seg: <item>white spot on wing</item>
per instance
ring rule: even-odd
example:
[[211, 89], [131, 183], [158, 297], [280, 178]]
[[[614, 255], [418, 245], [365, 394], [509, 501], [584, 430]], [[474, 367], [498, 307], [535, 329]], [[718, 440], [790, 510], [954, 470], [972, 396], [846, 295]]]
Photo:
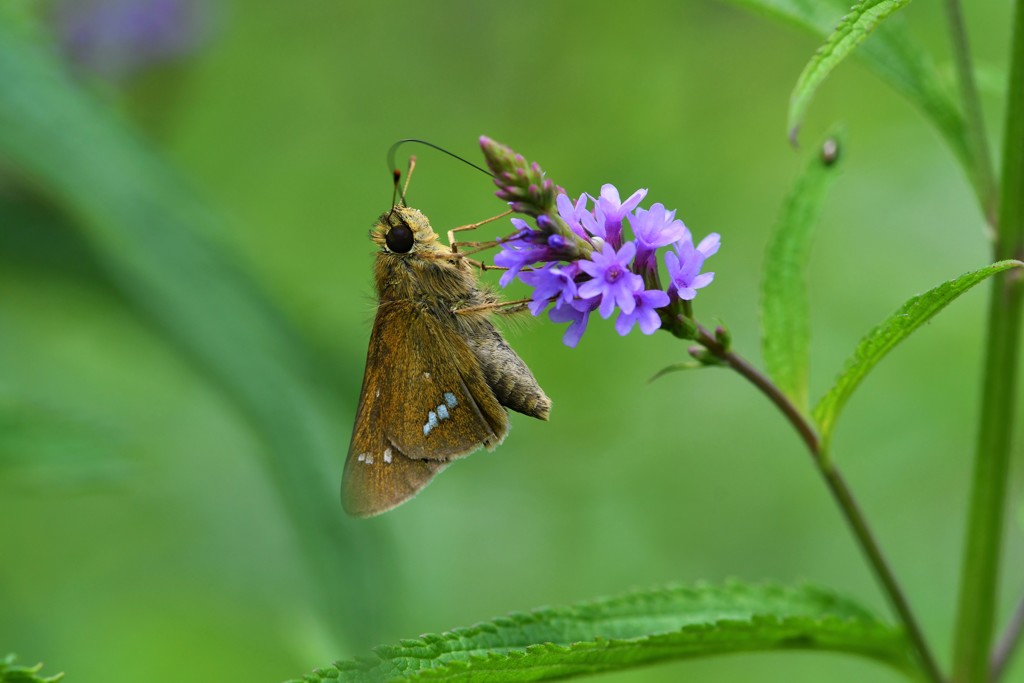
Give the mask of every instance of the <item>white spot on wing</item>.
[[423, 374], [424, 378], [428, 380], [431, 379], [431, 373], [429, 372], [424, 372]]
[[428, 418], [426, 423], [424, 424], [423, 429], [424, 436], [428, 436], [431, 430], [438, 426], [438, 421], [436, 413], [432, 409], [428, 414]]
[[392, 451], [390, 447], [387, 447], [383, 453], [383, 458], [385, 463], [390, 464], [392, 461]]
[[365, 460], [364, 462], [368, 465], [370, 465], [374, 463], [373, 455], [368, 453], [366, 454], [365, 455]]
[[444, 398], [445, 402], [448, 408], [453, 408], [458, 405], [458, 400], [454, 393], [450, 392], [444, 392]]
[[447, 406], [444, 404], [440, 404], [436, 410], [439, 420], [444, 420], [448, 418], [449, 414]]

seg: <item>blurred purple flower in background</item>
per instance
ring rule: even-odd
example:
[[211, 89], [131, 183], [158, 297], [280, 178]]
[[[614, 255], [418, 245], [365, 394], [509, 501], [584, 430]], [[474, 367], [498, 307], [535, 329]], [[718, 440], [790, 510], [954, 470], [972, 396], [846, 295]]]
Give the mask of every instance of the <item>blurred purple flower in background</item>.
[[78, 68], [112, 80], [123, 80], [153, 66], [178, 60], [192, 53], [206, 41], [210, 33], [210, 4], [194, 0], [66, 0], [57, 3], [54, 12], [54, 25], [59, 43], [68, 60]]

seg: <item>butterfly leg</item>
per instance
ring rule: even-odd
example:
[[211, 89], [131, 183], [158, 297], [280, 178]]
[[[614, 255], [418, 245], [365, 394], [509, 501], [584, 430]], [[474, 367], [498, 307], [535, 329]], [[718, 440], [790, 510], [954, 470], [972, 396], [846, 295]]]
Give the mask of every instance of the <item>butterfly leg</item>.
[[[488, 271], [506, 271], [510, 269], [507, 267], [492, 265], [476, 259], [469, 258], [464, 255], [465, 252], [460, 252], [458, 255], [471, 265], [481, 270], [481, 272]], [[535, 270], [533, 267], [522, 267], [519, 272], [527, 272]]]
[[454, 309], [455, 314], [469, 314], [493, 311], [503, 313], [514, 313], [525, 309], [532, 299], [528, 298], [508, 301], [490, 302], [467, 307]]
[[463, 258], [466, 262], [480, 270], [481, 272], [493, 270], [499, 270], [501, 271], [508, 270], [508, 268], [499, 266], [491, 265], [479, 260], [469, 258], [460, 253], [459, 256]]
[[[456, 253], [461, 256], [466, 256], [480, 252], [497, 246], [498, 242], [494, 240], [486, 241], [464, 241], [452, 242], [453, 253]], [[460, 247], [470, 247], [466, 250], [455, 251]]]
[[[449, 244], [453, 253], [457, 253], [458, 249], [458, 244], [455, 240], [454, 234], [457, 232], [471, 230], [491, 222], [501, 219], [510, 215], [512, 211], [511, 209], [502, 213], [475, 223], [454, 228], [448, 231]], [[464, 242], [461, 244], [468, 244]]]

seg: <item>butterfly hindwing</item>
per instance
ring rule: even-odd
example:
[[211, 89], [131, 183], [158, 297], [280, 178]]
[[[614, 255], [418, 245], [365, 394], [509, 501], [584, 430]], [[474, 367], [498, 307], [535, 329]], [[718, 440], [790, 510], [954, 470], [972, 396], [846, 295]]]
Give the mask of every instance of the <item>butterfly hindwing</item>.
[[349, 513], [366, 516], [381, 513], [412, 497], [451, 460], [471, 453], [481, 446], [492, 448], [501, 442], [508, 430], [508, 417], [486, 380], [476, 357], [464, 340], [456, 335], [445, 335], [435, 313], [411, 300], [391, 301], [379, 307], [370, 340], [366, 369], [353, 435], [345, 467], [342, 492], [344, 506]]

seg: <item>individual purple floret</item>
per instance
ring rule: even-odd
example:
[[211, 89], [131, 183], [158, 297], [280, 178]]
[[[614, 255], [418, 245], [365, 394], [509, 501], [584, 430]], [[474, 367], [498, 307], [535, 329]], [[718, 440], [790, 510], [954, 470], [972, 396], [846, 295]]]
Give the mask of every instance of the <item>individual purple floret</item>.
[[535, 316], [540, 315], [550, 302], [554, 301], [557, 306], [565, 304], [571, 305], [577, 294], [577, 286], [574, 279], [580, 272], [579, 261], [563, 265], [551, 263], [539, 269], [520, 273], [520, 280], [529, 286], [534, 288], [533, 299], [529, 306], [531, 313]]
[[572, 348], [576, 347], [586, 329], [590, 314], [598, 304], [599, 298], [584, 300], [576, 300], [571, 303], [560, 302], [549, 311], [549, 319], [553, 322], [559, 323], [564, 322], [571, 322], [563, 336], [563, 343]]
[[597, 205], [593, 212], [584, 212], [580, 217], [584, 228], [589, 235], [588, 239], [598, 249], [602, 248], [607, 236], [606, 223], [606, 218], [602, 209]]
[[[721, 243], [721, 239], [719, 233], [711, 233], [703, 239], [697, 247], [697, 250], [703, 254], [706, 259], [715, 254], [719, 250]], [[691, 244], [692, 242], [692, 235], [691, 237]]]
[[622, 221], [639, 203], [647, 195], [647, 189], [639, 189], [623, 202], [616, 187], [610, 184], [603, 184], [600, 194], [595, 200], [597, 207], [603, 215], [605, 235], [600, 235], [617, 249], [622, 243]]
[[512, 223], [517, 229], [513, 236], [500, 242], [500, 251], [495, 255], [494, 260], [495, 265], [507, 269], [499, 281], [500, 286], [507, 287], [515, 278], [522, 268], [538, 261], [547, 253], [547, 247], [543, 244], [537, 244], [529, 238], [534, 231], [529, 226], [523, 219], [513, 218]]
[[606, 243], [601, 252], [594, 251], [590, 261], [579, 261], [581, 270], [593, 278], [580, 286], [578, 292], [580, 297], [587, 299], [600, 296], [601, 300], [599, 314], [606, 319], [610, 317], [616, 305], [623, 311], [627, 313], [631, 312], [636, 305], [633, 293], [643, 288], [643, 281], [640, 276], [630, 271], [630, 263], [636, 252], [636, 244], [628, 241], [617, 251], [610, 243]]
[[618, 317], [615, 324], [616, 329], [621, 336], [627, 335], [633, 328], [635, 324], [639, 324], [641, 332], [646, 335], [652, 334], [661, 327], [661, 319], [656, 309], [667, 306], [671, 300], [666, 292], [659, 290], [647, 290], [634, 293], [635, 307], [631, 313], [622, 312]]
[[[500, 250], [494, 257], [495, 265], [508, 269], [498, 281], [502, 288], [508, 286], [522, 269], [534, 263], [563, 260], [567, 252], [566, 240], [560, 235], [532, 229], [523, 219], [511, 218], [516, 231], [511, 237], [499, 241]], [[544, 220], [550, 220], [543, 216], [538, 219], [538, 224], [543, 227]]]
[[562, 219], [576, 234], [585, 239], [589, 240], [589, 236], [581, 223], [582, 216], [591, 214], [586, 208], [587, 201], [589, 198], [587, 194], [581, 194], [574, 205], [572, 201], [566, 194], [559, 193], [556, 198], [556, 204], [559, 214]]
[[592, 197], [584, 193], [576, 200], [575, 205], [567, 195], [561, 194], [557, 197], [556, 202], [560, 216], [570, 227], [577, 234], [599, 249], [603, 246], [606, 236], [606, 218], [605, 213], [595, 200], [594, 210], [587, 210], [586, 205]]
[[680, 299], [691, 300], [696, 297], [697, 291], [711, 283], [714, 277], [714, 272], [700, 273], [706, 258], [717, 252], [720, 245], [720, 236], [715, 232], [703, 239], [698, 247], [694, 247], [692, 238], [688, 235], [674, 245], [675, 251], [666, 252], [665, 261], [670, 280], [669, 293], [674, 292]]
[[628, 221], [636, 238], [637, 246], [637, 254], [634, 268], [634, 272], [651, 271], [657, 268], [656, 249], [684, 239], [688, 233], [683, 221], [675, 218], [675, 211], [667, 211], [662, 203], [655, 203], [649, 211], [638, 207]]

